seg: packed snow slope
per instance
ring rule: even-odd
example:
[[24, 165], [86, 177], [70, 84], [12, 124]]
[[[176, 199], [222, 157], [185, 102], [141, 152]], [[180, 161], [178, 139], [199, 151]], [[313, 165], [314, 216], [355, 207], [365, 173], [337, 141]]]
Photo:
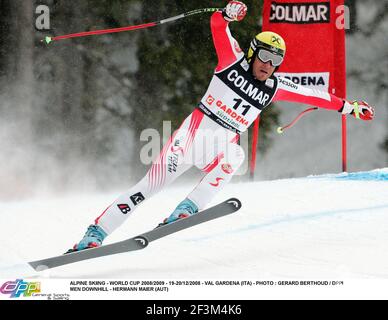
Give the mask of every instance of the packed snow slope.
[[[388, 168], [373, 171], [249, 183], [232, 183], [214, 200], [214, 204], [230, 197], [238, 197], [244, 206], [235, 214], [206, 223], [153, 242], [144, 250], [91, 260], [50, 270], [49, 277], [56, 278], [185, 279], [231, 279], [252, 278], [256, 279], [311, 278], [315, 279], [340, 278], [388, 278]], [[21, 277], [41, 277], [36, 273], [12, 267], [13, 265], [61, 254], [81, 238], [86, 228], [119, 193], [90, 195], [82, 194], [60, 198], [43, 198], [20, 202], [0, 203], [0, 224], [2, 228], [2, 239], [0, 249], [0, 278]], [[172, 186], [140, 206], [120, 229], [106, 239], [106, 244], [140, 234], [153, 228], [168, 215], [193, 186]]]

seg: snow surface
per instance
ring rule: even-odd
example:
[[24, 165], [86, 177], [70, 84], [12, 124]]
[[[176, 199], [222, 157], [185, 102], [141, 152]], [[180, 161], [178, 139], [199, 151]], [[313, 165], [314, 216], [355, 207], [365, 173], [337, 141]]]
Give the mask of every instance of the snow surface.
[[[288, 279], [325, 279], [330, 278], [375, 279], [388, 278], [388, 168], [371, 171], [347, 174], [313, 176], [299, 178], [249, 183], [232, 183], [225, 188], [225, 192], [214, 200], [214, 204], [230, 197], [238, 197], [244, 205], [239, 212], [178, 233], [152, 243], [144, 250], [87, 261], [50, 270], [45, 276], [57, 279], [75, 278], [100, 279], [235, 279], [241, 277]], [[22, 263], [61, 254], [81, 238], [86, 228], [94, 219], [119, 193], [108, 194], [78, 195], [59, 198], [42, 198], [19, 202], [0, 202], [0, 224], [2, 228], [2, 240], [0, 248], [0, 279], [42, 277]], [[124, 225], [106, 240], [106, 244], [140, 234], [156, 226], [193, 187], [185, 185], [169, 188], [143, 204], [127, 221]]]

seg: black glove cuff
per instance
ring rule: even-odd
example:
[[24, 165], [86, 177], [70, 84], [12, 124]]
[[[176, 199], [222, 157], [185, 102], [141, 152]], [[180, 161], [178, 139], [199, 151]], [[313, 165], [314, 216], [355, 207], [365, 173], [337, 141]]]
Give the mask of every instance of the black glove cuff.
[[342, 106], [338, 111], [338, 112], [342, 113], [343, 109], [344, 109], [345, 101], [346, 100], [343, 100], [343, 104]]
[[226, 12], [226, 8], [224, 8], [223, 10], [222, 8], [222, 12], [221, 10], [223, 18], [227, 21], [229, 20], [225, 19], [226, 18], [231, 19], [227, 16]]

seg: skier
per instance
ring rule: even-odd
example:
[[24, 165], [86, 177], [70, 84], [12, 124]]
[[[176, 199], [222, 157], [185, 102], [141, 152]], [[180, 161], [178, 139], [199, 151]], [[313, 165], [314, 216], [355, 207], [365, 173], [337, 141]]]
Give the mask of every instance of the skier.
[[[240, 1], [230, 1], [222, 11], [215, 12], [211, 18], [211, 30], [218, 59], [218, 63], [207, 91], [197, 107], [183, 122], [181, 126], [172, 136], [144, 178], [128, 191], [116, 200], [96, 219], [94, 224], [89, 226], [82, 240], [73, 247], [69, 252], [77, 251], [100, 246], [105, 238], [121, 225], [140, 204], [169, 184], [194, 165], [205, 173], [204, 177], [189, 195], [183, 200], [163, 223], [167, 224], [179, 219], [186, 218], [204, 209], [215, 195], [229, 182], [244, 160], [244, 152], [237, 142], [240, 134], [248, 129], [264, 108], [274, 101], [289, 101], [303, 103], [352, 115], [363, 120], [373, 120], [375, 110], [365, 102], [350, 102], [328, 93], [304, 87], [284, 78], [273, 75], [283, 61], [286, 50], [285, 42], [281, 36], [273, 32], [261, 32], [252, 40], [246, 56], [231, 35], [228, 24], [233, 21], [240, 21], [246, 16], [247, 6]], [[211, 147], [204, 150], [202, 143], [204, 138], [214, 140]]]

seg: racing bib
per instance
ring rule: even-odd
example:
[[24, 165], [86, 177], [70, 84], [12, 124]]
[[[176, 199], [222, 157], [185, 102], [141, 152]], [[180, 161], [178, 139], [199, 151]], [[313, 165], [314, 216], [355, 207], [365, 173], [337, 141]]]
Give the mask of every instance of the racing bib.
[[270, 104], [277, 90], [277, 78], [272, 75], [267, 81], [259, 81], [255, 79], [249, 70], [249, 66], [245, 58], [243, 58], [234, 64], [220, 72], [215, 73], [211, 81], [207, 91], [201, 101], [199, 107], [205, 114], [224, 127], [239, 133], [246, 131], [249, 126], [253, 123], [263, 109]]

